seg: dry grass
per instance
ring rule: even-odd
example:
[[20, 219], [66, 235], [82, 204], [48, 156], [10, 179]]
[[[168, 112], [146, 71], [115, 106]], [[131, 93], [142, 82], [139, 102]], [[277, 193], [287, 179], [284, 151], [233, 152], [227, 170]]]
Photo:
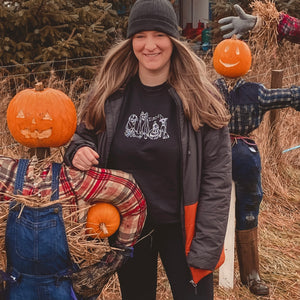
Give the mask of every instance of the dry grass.
[[[237, 261], [235, 258], [235, 284], [234, 289], [225, 289], [218, 286], [218, 272], [215, 272], [215, 300], [226, 300], [239, 299], [243, 300], [260, 299], [283, 300], [299, 299], [300, 283], [300, 238], [299, 234], [300, 230], [299, 210], [300, 196], [300, 161], [299, 157], [300, 149], [289, 151], [282, 154], [283, 150], [300, 144], [299, 124], [300, 118], [300, 113], [288, 108], [280, 110], [279, 117], [274, 131], [270, 132], [269, 119], [269, 114], [266, 115], [262, 124], [253, 134], [261, 153], [263, 170], [262, 175], [264, 194], [259, 221], [259, 243], [261, 275], [270, 287], [270, 297], [256, 297], [240, 284]], [[270, 87], [272, 69], [284, 69], [283, 87], [288, 87], [293, 84], [299, 85], [300, 77], [300, 58], [299, 45], [293, 45], [287, 43], [271, 53], [268, 49], [262, 47], [255, 51], [252, 68], [245, 78], [250, 81], [263, 83], [266, 87]], [[4, 78], [0, 79], [0, 117], [0, 134], [1, 138], [0, 149], [0, 154], [15, 157], [28, 157], [28, 149], [17, 144], [10, 135], [6, 127], [5, 118], [6, 107], [16, 90], [11, 91], [11, 82]], [[73, 99], [77, 107], [80, 103], [86, 89], [86, 83], [78, 79], [72, 83], [67, 83], [57, 80], [53, 74], [50, 79], [48, 86], [61, 89]], [[117, 277], [115, 276], [108, 283], [98, 300], [121, 300]], [[157, 300], [163, 300], [172, 299], [167, 279], [160, 263], [157, 293]], [[207, 57], [208, 69], [212, 79], [217, 76], [212, 68], [211, 61]], [[14, 84], [20, 90], [24, 87], [20, 84]], [[0, 209], [4, 207], [2, 202]], [[3, 221], [0, 226], [4, 226]]]
[[260, 49], [268, 42], [268, 49], [273, 49], [278, 47], [277, 42], [277, 26], [279, 22], [279, 13], [276, 8], [274, 1], [260, 1], [256, 0], [251, 2], [250, 6], [252, 9], [252, 14], [260, 16], [260, 21], [262, 24], [257, 32], [252, 32], [250, 36], [255, 36], [254, 41], [256, 45], [255, 49]]

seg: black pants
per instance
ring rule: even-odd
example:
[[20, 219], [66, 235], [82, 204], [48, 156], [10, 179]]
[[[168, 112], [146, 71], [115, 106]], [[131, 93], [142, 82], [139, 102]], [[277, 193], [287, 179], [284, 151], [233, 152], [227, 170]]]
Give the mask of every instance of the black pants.
[[[190, 282], [191, 278], [189, 269], [187, 265], [181, 228], [181, 224], [168, 224], [155, 227], [153, 233], [136, 244], [134, 248], [134, 257], [125, 264], [118, 273], [123, 300], [156, 300], [157, 272], [157, 259], [159, 253], [171, 287], [174, 300], [213, 300], [213, 275], [211, 274], [202, 279], [198, 284], [196, 289]], [[149, 232], [149, 228], [145, 227], [145, 233]]]

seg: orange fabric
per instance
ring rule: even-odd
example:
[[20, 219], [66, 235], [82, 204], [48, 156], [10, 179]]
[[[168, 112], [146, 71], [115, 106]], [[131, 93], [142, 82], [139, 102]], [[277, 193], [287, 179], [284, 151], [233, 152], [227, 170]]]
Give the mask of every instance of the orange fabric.
[[194, 236], [195, 232], [195, 226], [197, 207], [198, 203], [193, 203], [195, 204], [189, 205], [184, 207], [185, 213], [185, 230], [186, 236], [185, 249], [186, 255], [188, 254], [191, 246], [192, 240]]
[[[190, 268], [192, 275], [194, 283], [196, 283], [196, 284], [203, 278], [209, 274], [213, 272], [214, 271], [202, 269], [198, 269], [193, 267], [190, 267]], [[216, 269], [217, 269], [224, 263], [225, 259], [225, 255], [224, 248], [223, 249], [220, 258], [215, 268]]]
[[[185, 211], [185, 230], [186, 236], [185, 249], [186, 255], [188, 255], [195, 232], [195, 227], [197, 208], [198, 203], [193, 203], [195, 204], [189, 205], [184, 207]], [[194, 283], [196, 283], [196, 284], [203, 278], [209, 274], [213, 272], [214, 271], [209, 270], [199, 269], [198, 268], [190, 267]], [[223, 249], [220, 258], [215, 268], [215, 269], [219, 268], [224, 262], [225, 260], [225, 255], [224, 248]]]

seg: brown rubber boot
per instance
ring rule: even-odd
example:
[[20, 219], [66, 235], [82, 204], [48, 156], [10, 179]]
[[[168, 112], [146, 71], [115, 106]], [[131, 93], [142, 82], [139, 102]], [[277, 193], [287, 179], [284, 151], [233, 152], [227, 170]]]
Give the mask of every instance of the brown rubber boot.
[[250, 292], [256, 295], [269, 295], [269, 289], [267, 285], [260, 279], [259, 272], [259, 258], [258, 254], [257, 231], [257, 227], [247, 230], [236, 230], [236, 243], [237, 253], [239, 264], [241, 282], [249, 287]]

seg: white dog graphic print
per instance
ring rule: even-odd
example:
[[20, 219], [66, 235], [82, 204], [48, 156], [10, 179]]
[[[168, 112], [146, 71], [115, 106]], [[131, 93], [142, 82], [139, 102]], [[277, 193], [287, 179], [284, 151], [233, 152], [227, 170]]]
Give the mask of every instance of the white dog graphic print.
[[167, 122], [168, 118], [165, 118], [160, 114], [150, 118], [148, 112], [141, 111], [139, 118], [136, 114], [131, 114], [128, 119], [125, 129], [124, 135], [129, 138], [137, 138], [141, 139], [141, 138], [153, 140], [162, 139], [168, 139], [169, 135], [167, 132]]

